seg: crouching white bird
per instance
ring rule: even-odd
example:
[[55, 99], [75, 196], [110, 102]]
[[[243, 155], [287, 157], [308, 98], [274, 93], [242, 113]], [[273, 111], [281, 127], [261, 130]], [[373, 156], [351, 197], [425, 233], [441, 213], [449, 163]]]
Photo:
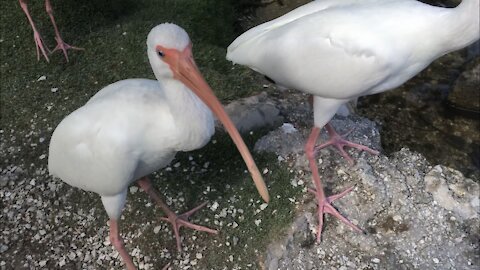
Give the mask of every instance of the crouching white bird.
[[[297, 89], [313, 95], [314, 115], [314, 126], [304, 148], [309, 161], [316, 190], [312, 190], [318, 201], [318, 226], [317, 241], [320, 241], [324, 213], [330, 213], [356, 230], [361, 231], [332, 207], [331, 202], [345, 195], [352, 189], [329, 197], [325, 196], [315, 160], [317, 150], [328, 145], [335, 145], [347, 159], [352, 160], [343, 149], [344, 145], [375, 153], [372, 149], [345, 140], [335, 132], [328, 122], [343, 104], [360, 96], [378, 93], [395, 88], [414, 76], [439, 57], [449, 52], [463, 48], [479, 39], [479, 0], [464, 0], [455, 8], [443, 8], [431, 6], [414, 0], [320, 0], [306, 4], [281, 17], [253, 28], [241, 35], [228, 47], [227, 59], [235, 63], [245, 65], [267, 76], [282, 86]], [[331, 139], [320, 146], [315, 147], [319, 132], [325, 125]]]
[[237, 146], [249, 169], [260, 194], [265, 201], [269, 201], [268, 191], [252, 157], [237, 130], [197, 68], [192, 55], [192, 45], [187, 33], [177, 25], [166, 23], [153, 28], [147, 37], [147, 52], [150, 63], [158, 81], [145, 79], [128, 79], [111, 84], [101, 90], [84, 105], [63, 119], [54, 132], [50, 143], [48, 164], [50, 173], [73, 186], [98, 193], [110, 219], [110, 240], [123, 259], [128, 269], [135, 269], [133, 262], [125, 248], [119, 233], [118, 221], [125, 203], [128, 185], [136, 181], [142, 189], [148, 193], [167, 215], [165, 219], [173, 225], [178, 249], [180, 249], [179, 227], [183, 226], [216, 234], [214, 230], [188, 222], [188, 217], [205, 204], [178, 216], [163, 203], [159, 195], [153, 188], [147, 175], [169, 164], [178, 151], [190, 151], [204, 146], [214, 133], [214, 125], [213, 112], [223, 124]]

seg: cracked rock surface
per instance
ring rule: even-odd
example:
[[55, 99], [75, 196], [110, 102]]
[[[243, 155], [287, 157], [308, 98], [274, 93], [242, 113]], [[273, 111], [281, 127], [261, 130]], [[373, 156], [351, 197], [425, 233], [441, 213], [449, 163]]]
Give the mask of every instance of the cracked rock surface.
[[[286, 130], [285, 124], [262, 138], [256, 144], [255, 151], [270, 151], [278, 154], [280, 162], [286, 162], [297, 173], [292, 185], [305, 184], [304, 195], [298, 206], [298, 215], [284, 238], [271, 244], [266, 252], [265, 261], [266, 269], [429, 269], [475, 269], [479, 264], [480, 257], [478, 253], [479, 225], [479, 184], [463, 176], [459, 171], [440, 165], [433, 166], [420, 154], [413, 152], [406, 148], [387, 156], [382, 153], [378, 156], [374, 156], [354, 150], [348, 150], [357, 163], [351, 167], [332, 147], [321, 150], [318, 156], [318, 164], [321, 178], [326, 188], [327, 195], [337, 193], [351, 186], [355, 186], [354, 191], [333, 204], [339, 211], [365, 231], [365, 234], [356, 233], [339, 221], [327, 215], [321, 244], [315, 243], [315, 237], [317, 222], [315, 215], [316, 205], [313, 195], [306, 193], [307, 186], [311, 186], [311, 176], [303, 150], [303, 145], [310, 130], [301, 120], [286, 116], [290, 121]], [[378, 128], [372, 121], [356, 116], [335, 117], [331, 124], [341, 133], [356, 127], [354, 131], [348, 136], [349, 140], [380, 150], [380, 140]], [[322, 140], [327, 138], [324, 130]]]

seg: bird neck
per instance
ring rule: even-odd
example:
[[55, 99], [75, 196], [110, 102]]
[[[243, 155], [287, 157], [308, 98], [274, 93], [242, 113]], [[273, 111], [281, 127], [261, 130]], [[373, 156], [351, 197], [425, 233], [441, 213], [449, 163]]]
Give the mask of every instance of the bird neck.
[[158, 81], [164, 90], [168, 103], [170, 106], [170, 110], [175, 117], [176, 121], [184, 121], [190, 128], [194, 129], [196, 124], [207, 126], [211, 124], [213, 125], [213, 119], [212, 112], [202, 100], [186, 86], [176, 79], [163, 79]]
[[182, 83], [177, 80], [171, 79], [166, 79], [159, 82], [163, 87], [170, 111], [175, 121], [175, 125], [179, 135], [184, 139], [177, 146], [176, 151], [190, 151], [202, 147], [209, 141], [215, 130], [214, 127], [214, 120], [212, 112], [200, 98]]
[[[195, 93], [182, 83], [175, 79], [163, 79], [159, 81], [165, 91], [166, 96], [168, 101], [172, 108], [171, 109], [181, 115], [178, 116], [187, 114], [190, 112], [194, 114], [199, 113], [204, 113], [206, 112], [211, 113], [210, 109], [207, 106]], [[178, 109], [178, 111], [174, 110]]]
[[441, 29], [443, 33], [443, 37], [445, 44], [444, 45], [445, 50], [443, 54], [460, 49], [469, 45], [479, 39], [480, 35], [480, 0], [463, 0], [457, 7], [449, 10], [447, 17], [440, 26], [439, 24], [437, 29]]

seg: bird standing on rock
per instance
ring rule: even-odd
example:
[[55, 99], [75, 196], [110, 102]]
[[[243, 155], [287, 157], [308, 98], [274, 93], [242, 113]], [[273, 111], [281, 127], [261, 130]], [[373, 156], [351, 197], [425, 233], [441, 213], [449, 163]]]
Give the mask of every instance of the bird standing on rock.
[[[329, 145], [335, 145], [347, 160], [353, 161], [343, 149], [344, 146], [354, 147], [374, 154], [379, 152], [343, 139], [328, 123], [342, 105], [361, 96], [379, 93], [399, 86], [414, 76], [436, 59], [445, 54], [465, 47], [479, 39], [480, 32], [479, 19], [479, 0], [464, 0], [455, 8], [440, 8], [412, 0], [317, 0], [300, 7], [278, 18], [260, 25], [249, 30], [237, 38], [228, 48], [226, 58], [232, 62], [247, 66], [267, 76], [282, 86], [299, 90], [313, 95], [314, 115], [314, 126], [305, 146], [315, 188], [309, 191], [314, 193], [318, 202], [318, 220], [317, 242], [321, 239], [324, 212], [331, 214], [357, 231], [362, 231], [340, 214], [330, 203], [347, 194], [352, 188], [336, 195], [326, 197], [319, 175], [315, 157], [318, 150]], [[325, 126], [331, 139], [320, 146], [315, 146], [320, 130]]]
[[234, 125], [211, 89], [198, 70], [192, 55], [192, 45], [187, 33], [177, 25], [166, 23], [153, 28], [147, 37], [147, 51], [149, 60], [157, 80], [139, 79], [122, 80], [109, 85], [101, 90], [84, 105], [63, 119], [54, 132], [50, 143], [48, 165], [50, 174], [58, 177], [70, 185], [98, 193], [110, 219], [110, 240], [123, 259], [128, 269], [135, 269], [133, 262], [125, 248], [119, 233], [118, 221], [125, 203], [128, 186], [136, 181], [143, 190], [148, 193], [167, 215], [165, 219], [173, 225], [178, 250], [180, 250], [180, 241], [179, 230], [181, 226], [216, 234], [217, 231], [188, 222], [188, 217], [207, 203], [178, 216], [167, 207], [153, 187], [147, 176], [151, 173], [168, 165], [178, 151], [189, 151], [203, 147], [214, 133], [214, 121], [212, 111], [223, 124], [237, 146], [263, 199], [268, 203], [269, 195], [261, 175], [251, 155]]

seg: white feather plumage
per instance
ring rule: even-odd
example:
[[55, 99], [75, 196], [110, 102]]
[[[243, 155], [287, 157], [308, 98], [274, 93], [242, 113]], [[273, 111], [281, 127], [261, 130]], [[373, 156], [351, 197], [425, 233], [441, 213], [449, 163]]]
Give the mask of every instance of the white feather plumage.
[[412, 0], [325, 0], [318, 0], [303, 6], [281, 17], [248, 30], [234, 41], [227, 49], [227, 59], [235, 63], [245, 65], [269, 77], [281, 85], [303, 91], [315, 95], [315, 125], [322, 128], [330, 119], [341, 105], [357, 97], [381, 92], [397, 87], [415, 75], [439, 57], [451, 51], [465, 47], [479, 38], [479, 0], [465, 0], [456, 8], [443, 8], [435, 7]]

